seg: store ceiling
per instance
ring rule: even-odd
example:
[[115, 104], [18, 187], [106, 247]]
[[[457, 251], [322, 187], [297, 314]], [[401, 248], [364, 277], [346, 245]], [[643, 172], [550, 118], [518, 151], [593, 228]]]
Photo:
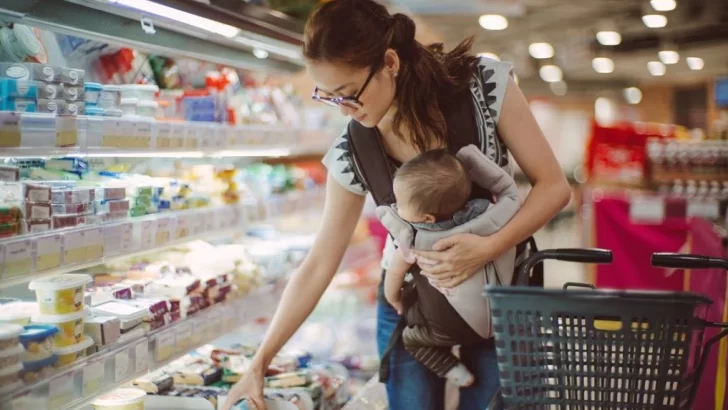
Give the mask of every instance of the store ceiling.
[[[424, 24], [450, 47], [470, 35], [476, 35], [475, 52], [497, 53], [502, 59], [513, 62], [518, 76], [525, 83], [536, 87], [545, 85], [538, 75], [539, 66], [549, 61], [562, 68], [565, 82], [579, 83], [582, 88], [593, 88], [662, 82], [695, 82], [718, 75], [728, 74], [728, 0], [676, 0], [677, 6], [673, 11], [663, 12], [669, 23], [663, 28], [647, 28], [641, 19], [644, 13], [650, 9], [648, 0], [391, 0], [389, 4], [417, 15], [419, 24]], [[658, 60], [658, 51], [667, 42], [673, 42], [680, 54], [680, 61], [674, 65], [668, 65], [666, 74], [658, 78], [648, 73], [647, 62]], [[508, 27], [500, 31], [487, 31], [479, 26], [478, 17], [483, 14], [499, 14], [508, 18]], [[622, 35], [622, 42], [617, 46], [602, 46], [596, 40], [596, 33], [606, 24], [611, 24]], [[529, 55], [528, 46], [534, 42], [547, 42], [553, 45], [556, 54], [549, 60], [536, 60]], [[614, 72], [607, 74], [596, 73], [592, 67], [592, 59], [598, 55], [611, 58], [615, 65]], [[690, 70], [686, 62], [688, 56], [702, 58], [705, 63], [704, 69], [699, 71]]]

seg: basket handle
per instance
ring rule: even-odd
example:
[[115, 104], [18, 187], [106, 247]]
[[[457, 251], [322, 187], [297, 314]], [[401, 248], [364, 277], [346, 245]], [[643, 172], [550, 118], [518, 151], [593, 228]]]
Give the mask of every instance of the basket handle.
[[564, 248], [562, 249], [549, 249], [536, 252], [527, 259], [523, 264], [518, 274], [518, 279], [515, 285], [524, 286], [527, 284], [531, 269], [539, 263], [545, 260], [556, 260], [580, 263], [606, 264], [612, 262], [613, 256], [611, 251], [603, 249]]
[[728, 270], [728, 259], [724, 259], [720, 258], [701, 255], [673, 253], [653, 253], [651, 257], [651, 262], [652, 266], [658, 267], [682, 269], [705, 269], [716, 268]]

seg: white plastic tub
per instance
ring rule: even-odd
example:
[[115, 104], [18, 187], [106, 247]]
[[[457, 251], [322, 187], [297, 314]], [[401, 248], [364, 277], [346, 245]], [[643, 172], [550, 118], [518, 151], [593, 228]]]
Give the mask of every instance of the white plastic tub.
[[56, 326], [59, 330], [54, 339], [54, 345], [59, 348], [74, 345], [81, 342], [83, 339], [85, 319], [88, 317], [88, 308], [84, 308], [83, 310], [76, 312], [63, 315], [39, 315], [31, 317], [31, 322], [35, 323], [52, 325]]
[[84, 296], [86, 285], [92, 282], [91, 276], [84, 274], [66, 274], [58, 276], [34, 280], [29, 285], [29, 289], [34, 290], [36, 294], [36, 298], [39, 305], [39, 310], [42, 315], [61, 315], [78, 312], [84, 309]]
[[142, 117], [151, 118], [155, 118], [157, 109], [158, 109], [159, 105], [156, 101], [150, 101], [140, 100], [136, 108], [136, 114]]
[[123, 112], [123, 116], [133, 116], [137, 115], [137, 107], [139, 102], [139, 98], [122, 98], [120, 104], [121, 111]]
[[18, 345], [20, 335], [23, 333], [24, 329], [22, 326], [14, 324], [0, 324], [0, 350], [11, 349]]
[[93, 338], [85, 337], [80, 343], [65, 347], [60, 347], [55, 350], [55, 354], [58, 356], [58, 360], [55, 365], [58, 368], [69, 365], [86, 356], [87, 349], [93, 345]]
[[148, 84], [131, 84], [122, 86], [122, 98], [136, 98], [140, 101], [155, 101], [155, 96], [159, 89], [156, 85]]
[[91, 403], [95, 410], [144, 410], [144, 399], [146, 394], [143, 390], [137, 389], [118, 389], [103, 395]]

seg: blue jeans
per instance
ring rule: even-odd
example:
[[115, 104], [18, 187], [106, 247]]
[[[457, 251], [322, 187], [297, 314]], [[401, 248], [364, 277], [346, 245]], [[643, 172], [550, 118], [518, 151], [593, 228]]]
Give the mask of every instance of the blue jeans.
[[[390, 360], [391, 370], [386, 387], [390, 410], [444, 410], [444, 401], [445, 381], [418, 362], [406, 351], [400, 340], [391, 352]], [[461, 361], [474, 375], [475, 381], [472, 386], [460, 389], [460, 410], [486, 410], [490, 401], [499, 387], [499, 372], [495, 349], [478, 346], [462, 348], [460, 354]], [[396, 311], [380, 296], [377, 311], [377, 340], [380, 358], [381, 357], [400, 318]]]

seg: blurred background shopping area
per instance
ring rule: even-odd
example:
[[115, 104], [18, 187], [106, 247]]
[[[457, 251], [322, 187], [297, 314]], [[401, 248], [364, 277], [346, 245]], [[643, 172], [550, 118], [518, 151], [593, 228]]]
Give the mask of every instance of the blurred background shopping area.
[[[305, 74], [301, 51], [304, 21], [318, 0], [3, 0], [0, 4], [0, 361], [0, 406], [16, 409], [69, 409], [137, 401], [148, 409], [217, 407], [230, 385], [244, 373], [276, 306], [287, 278], [310, 248], [322, 211], [325, 169], [319, 164], [324, 151], [348, 121], [338, 110], [309, 100], [314, 84]], [[728, 2], [716, 0], [388, 0], [387, 7], [415, 18], [421, 43], [442, 42], [450, 48], [466, 37], [475, 35], [474, 53], [514, 64], [514, 74], [573, 188], [572, 202], [537, 235], [538, 247], [601, 247], [614, 251], [614, 264], [595, 267], [546, 262], [547, 287], [575, 280], [613, 289], [692, 290], [712, 297], [711, 320], [728, 321], [728, 281], [723, 271], [669, 271], [649, 266], [650, 253], [679, 251], [726, 257], [728, 186]], [[386, 233], [373, 215], [370, 200], [335, 279], [312, 316], [270, 368], [267, 394], [283, 409], [387, 409], [383, 389], [373, 378], [378, 366], [375, 342], [375, 294], [380, 275], [379, 260]], [[725, 398], [728, 346], [724, 340], [709, 360], [696, 409], [728, 409]], [[530, 188], [526, 176], [515, 173], [524, 197]]]

